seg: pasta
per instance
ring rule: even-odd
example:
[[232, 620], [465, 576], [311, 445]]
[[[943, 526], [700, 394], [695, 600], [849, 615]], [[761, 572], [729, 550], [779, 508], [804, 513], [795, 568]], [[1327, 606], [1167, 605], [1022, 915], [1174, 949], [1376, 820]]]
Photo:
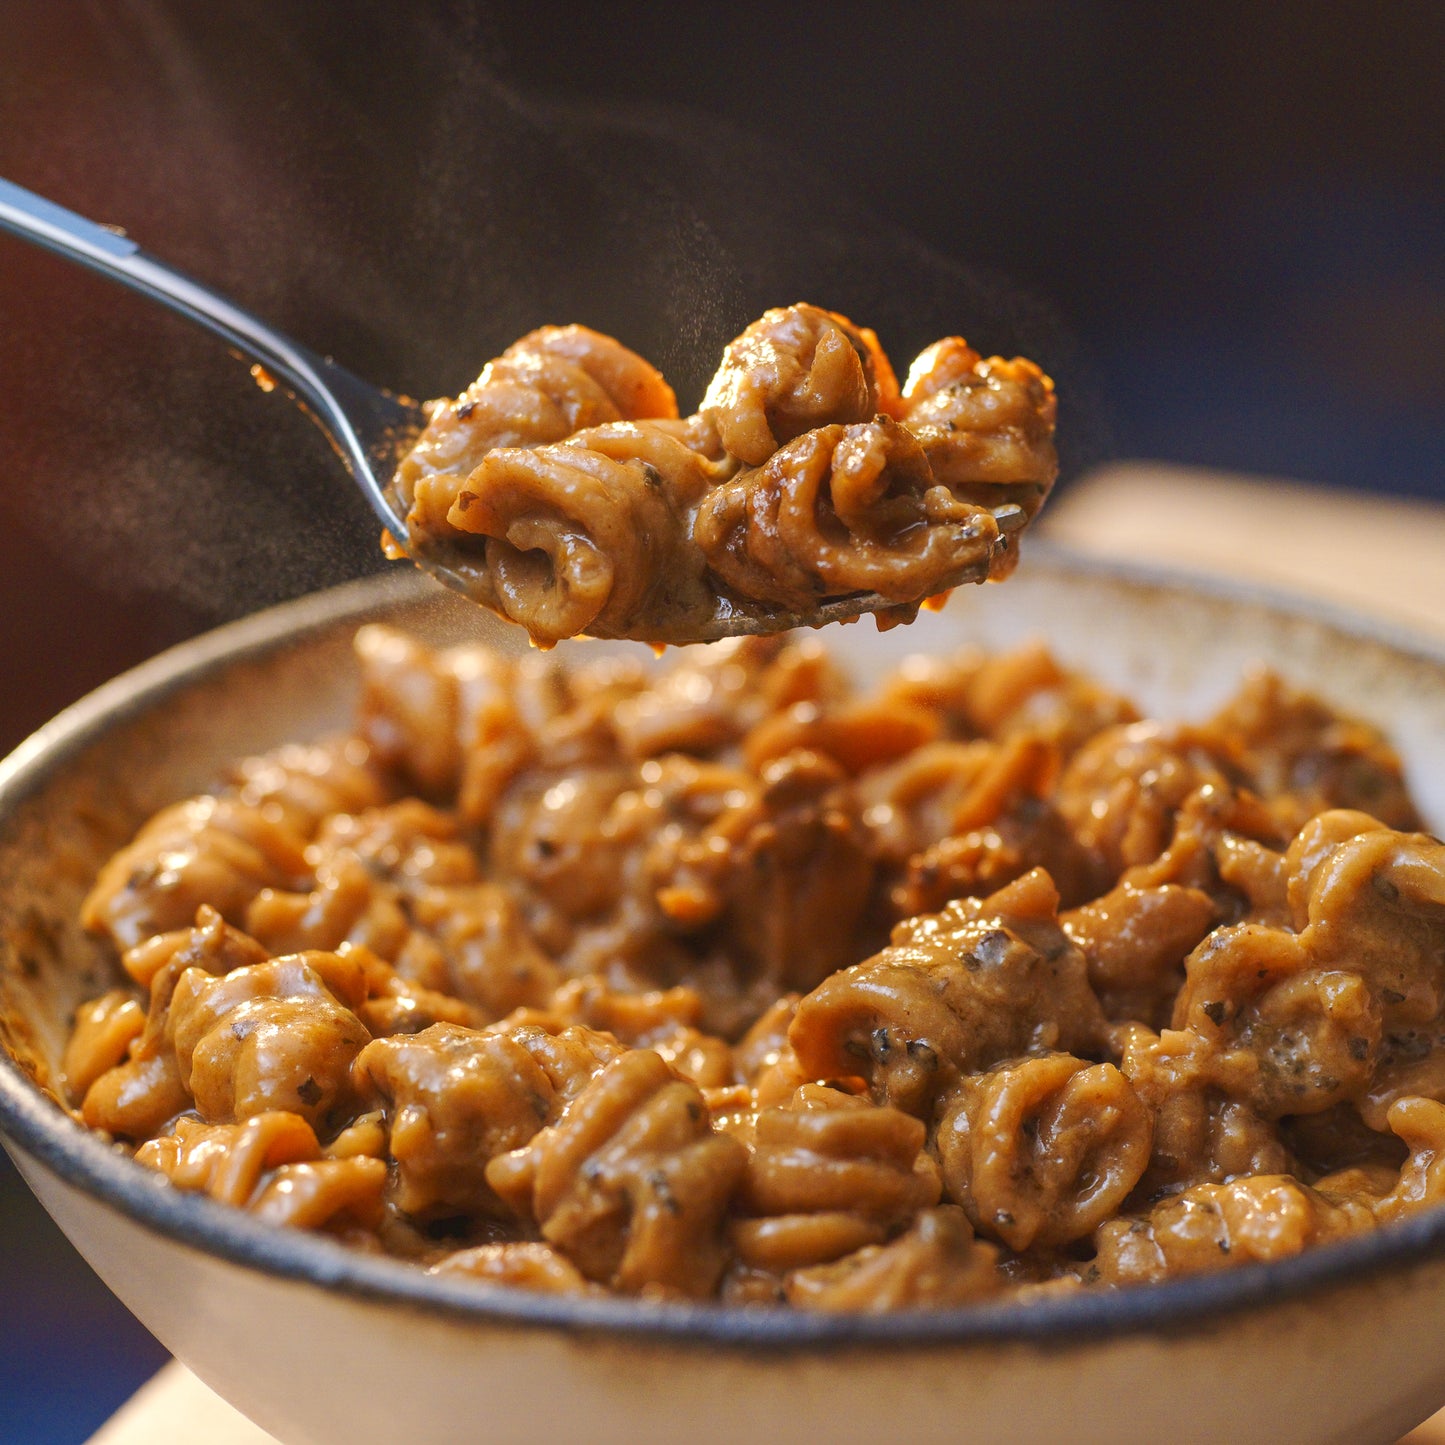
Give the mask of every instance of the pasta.
[[540, 329], [512, 345], [458, 398], [433, 404], [428, 425], [398, 468], [392, 489], [414, 558], [445, 563], [476, 600], [524, 626], [541, 646], [578, 634], [668, 642], [699, 641], [744, 618], [750, 631], [772, 632], [815, 620], [823, 601], [875, 594], [880, 627], [911, 619], [920, 603], [960, 583], [1005, 577], [1017, 562], [1017, 537], [1042, 505], [1056, 474], [1053, 383], [1029, 360], [982, 359], [955, 337], [922, 354], [902, 392], [875, 335], [834, 313], [801, 304], [769, 311], [729, 344], [697, 414], [680, 419], [672, 390], [650, 365], [612, 339], [578, 326]]
[[[1379, 732], [1261, 673], [1211, 718], [1187, 725], [1141, 719], [1127, 700], [1063, 667], [1042, 649], [906, 662], [871, 694], [857, 695], [817, 642], [754, 637], [679, 655], [665, 669], [609, 656], [569, 670], [538, 654], [510, 660], [469, 645], [441, 651], [384, 626], [358, 633], [361, 699], [351, 735], [243, 762], [214, 794], [166, 808], [103, 868], [84, 906], [85, 923], [114, 949], [123, 981], [80, 1008], [63, 1066], [75, 1113], [173, 1182], [274, 1224], [309, 1230], [488, 1287], [710, 1301], [752, 1308], [882, 1311], [1134, 1285], [1284, 1256], [1390, 1222], [1445, 1198], [1445, 845], [1421, 831], [1396, 758]], [[718, 386], [713, 401], [739, 433], [795, 445], [823, 382], [908, 408], [862, 332], [829, 354], [820, 322], [810, 369], [782, 366], [768, 387]], [[1017, 482], [1018, 437], [992, 453], [999, 486]], [[791, 335], [757, 332], [743, 360]]]

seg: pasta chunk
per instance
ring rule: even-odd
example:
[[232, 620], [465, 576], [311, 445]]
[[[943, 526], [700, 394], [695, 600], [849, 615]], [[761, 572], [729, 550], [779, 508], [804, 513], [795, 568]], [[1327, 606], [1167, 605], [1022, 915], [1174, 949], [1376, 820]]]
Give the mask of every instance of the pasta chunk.
[[1029, 361], [980, 360], [957, 337], [929, 351], [905, 398], [875, 334], [837, 314], [803, 303], [769, 311], [728, 345], [697, 414], [680, 419], [672, 392], [645, 360], [583, 327], [542, 328], [507, 349], [460, 397], [433, 404], [428, 425], [398, 468], [390, 490], [406, 523], [407, 551], [444, 565], [472, 598], [518, 623], [543, 647], [577, 634], [682, 643], [747, 632], [769, 633], [832, 615], [822, 604], [854, 600], [886, 626], [911, 619], [920, 603], [963, 582], [1002, 578], [1017, 564], [1017, 537], [1040, 508], [1055, 478], [1053, 383]]

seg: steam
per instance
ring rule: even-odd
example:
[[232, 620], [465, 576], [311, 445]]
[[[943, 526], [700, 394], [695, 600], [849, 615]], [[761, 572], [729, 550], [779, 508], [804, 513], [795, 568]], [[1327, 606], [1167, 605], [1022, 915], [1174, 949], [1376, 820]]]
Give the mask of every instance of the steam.
[[[337, 22], [332, 7], [295, 7], [288, 27], [263, 27], [211, 7], [86, 6], [81, 73], [54, 77], [50, 124], [73, 133], [75, 170], [51, 178], [56, 197], [126, 225], [143, 243], [369, 379], [418, 396], [455, 392], [516, 336], [542, 323], [580, 321], [614, 334], [662, 367], [687, 407], [696, 402], [725, 342], [767, 306], [810, 299], [875, 328], [900, 368], [928, 341], [959, 331], [982, 350], [1032, 355], [1060, 380], [1065, 470], [1097, 444], [1097, 431], [1070, 384], [1078, 363], [1053, 312], [1006, 282], [939, 255], [834, 189], [805, 156], [784, 155], [703, 116], [638, 103], [625, 109], [574, 104], [515, 91], [487, 67], [478, 20], [392, 6], [361, 11], [374, 34], [366, 47], [347, 47], [326, 31]], [[380, 567], [375, 523], [315, 430], [283, 401], [258, 395], [216, 344], [96, 281], [79, 284], [91, 321], [63, 342], [92, 359], [76, 380], [80, 393], [102, 398], [72, 435], [47, 437], [10, 501], [77, 574], [106, 577], [119, 595], [156, 595], [218, 620]], [[86, 487], [84, 511], [57, 509], [57, 495], [98, 469], [105, 485]], [[32, 338], [44, 377], [66, 367], [56, 341]], [[106, 91], [105, 125], [86, 109], [87, 86]], [[66, 305], [50, 302], [50, 325], [65, 325]]]

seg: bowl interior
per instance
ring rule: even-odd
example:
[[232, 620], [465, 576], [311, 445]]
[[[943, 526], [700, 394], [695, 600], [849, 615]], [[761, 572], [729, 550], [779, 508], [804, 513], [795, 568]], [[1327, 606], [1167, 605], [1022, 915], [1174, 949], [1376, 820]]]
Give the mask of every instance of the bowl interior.
[[[518, 633], [412, 573], [375, 578], [292, 603], [185, 644], [102, 688], [47, 726], [0, 766], [0, 1043], [40, 1090], [54, 1091], [64, 1041], [76, 1004], [111, 985], [115, 965], [78, 926], [79, 905], [100, 864], [156, 809], [214, 785], [235, 760], [290, 740], [307, 740], [348, 725], [356, 689], [350, 637], [360, 622], [385, 618], [440, 643], [476, 638], [513, 652], [525, 649]], [[829, 629], [825, 640], [859, 681], [867, 681], [914, 652], [944, 653], [972, 644], [995, 650], [1042, 637], [1065, 665], [1082, 669], [1130, 695], [1148, 715], [1197, 719], [1228, 697], [1250, 666], [1265, 663], [1336, 706], [1380, 724], [1401, 750], [1418, 802], [1437, 830], [1445, 820], [1445, 770], [1439, 763], [1445, 728], [1445, 648], [1237, 590], [1086, 563], [1038, 547], [1008, 586], [966, 589], [940, 614], [925, 614], [912, 629], [880, 635], [866, 625]], [[109, 1153], [51, 1106], [41, 1119], [30, 1087], [21, 1142], [33, 1148], [37, 1129], [65, 1142], [64, 1149]], [[0, 1067], [0, 1122], [15, 1131], [17, 1093], [28, 1086]], [[563, 644], [563, 656], [603, 644]]]

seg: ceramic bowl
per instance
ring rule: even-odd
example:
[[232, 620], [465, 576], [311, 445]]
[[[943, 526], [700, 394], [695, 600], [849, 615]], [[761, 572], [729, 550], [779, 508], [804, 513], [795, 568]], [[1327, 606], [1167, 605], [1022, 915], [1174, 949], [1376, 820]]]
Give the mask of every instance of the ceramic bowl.
[[[37, 733], [0, 767], [0, 1125], [22, 1174], [85, 1257], [150, 1330], [204, 1381], [283, 1442], [626, 1442], [661, 1440], [878, 1445], [878, 1441], [1392, 1441], [1445, 1399], [1445, 1209], [1282, 1262], [1120, 1292], [932, 1313], [847, 1317], [543, 1297], [450, 1282], [301, 1233], [268, 1229], [201, 1196], [182, 1193], [73, 1123], [47, 1092], [74, 1005], [107, 985], [113, 967], [75, 923], [80, 900], [99, 863], [160, 805], [204, 789], [233, 758], [343, 725], [355, 694], [348, 638], [358, 623], [383, 617], [442, 641], [477, 635], [515, 649], [503, 627], [415, 577], [375, 579], [290, 604], [183, 645], [102, 688]], [[1230, 694], [1248, 664], [1262, 659], [1341, 706], [1382, 723], [1401, 750], [1422, 809], [1437, 829], [1445, 822], [1445, 648], [1254, 594], [1072, 560], [1038, 546], [1007, 586], [971, 590], [904, 633], [831, 628], [827, 640], [862, 678], [911, 651], [1006, 646], [1033, 637], [1165, 716], [1199, 716]]]

